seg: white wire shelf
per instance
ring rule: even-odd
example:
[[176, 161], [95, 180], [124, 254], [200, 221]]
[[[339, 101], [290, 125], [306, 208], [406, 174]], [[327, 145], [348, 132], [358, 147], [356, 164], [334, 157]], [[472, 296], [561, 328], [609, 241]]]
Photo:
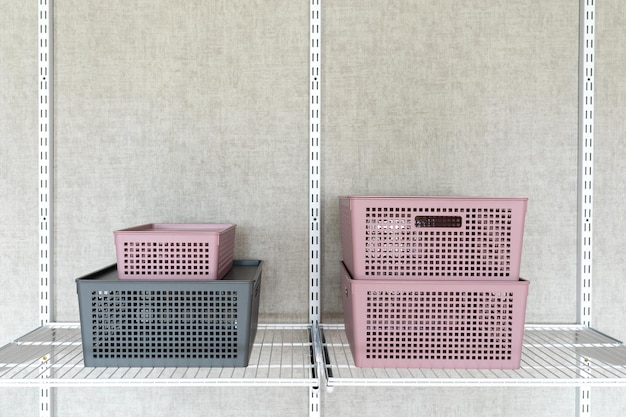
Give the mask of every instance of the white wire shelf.
[[527, 325], [525, 329], [521, 368], [517, 370], [409, 369], [360, 368], [355, 366], [343, 325], [325, 325], [320, 328], [327, 387], [345, 386], [512, 386], [626, 386], [626, 347], [619, 341], [590, 328], [579, 325]]
[[76, 323], [52, 323], [36, 329], [0, 349], [0, 386], [124, 386], [128, 385], [161, 386], [212, 386], [217, 385], [240, 386], [319, 386], [319, 374], [315, 365], [312, 333], [310, 325], [259, 325], [257, 331], [248, 366], [239, 368], [221, 367], [195, 367], [191, 368], [167, 367], [84, 367], [83, 360], [80, 325]]
[[152, 386], [299, 386], [320, 387], [320, 373], [317, 369], [323, 368], [327, 388], [339, 386], [613, 386], [626, 386], [626, 345], [591, 328], [579, 325], [526, 325], [521, 365], [520, 369], [510, 370], [357, 368], [354, 364], [343, 325], [331, 324], [320, 324], [319, 334], [311, 330], [311, 325], [281, 325], [259, 324], [249, 364], [246, 368], [212, 367], [84, 367], [83, 362], [80, 326], [76, 323], [53, 323], [34, 330], [0, 349], [0, 387], [17, 386], [124, 386], [129, 385]]

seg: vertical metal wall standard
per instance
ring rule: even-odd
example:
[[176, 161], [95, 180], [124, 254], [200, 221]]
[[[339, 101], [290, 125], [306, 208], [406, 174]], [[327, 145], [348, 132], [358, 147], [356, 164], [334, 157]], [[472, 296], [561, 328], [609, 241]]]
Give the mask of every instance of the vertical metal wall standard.
[[[579, 154], [578, 173], [579, 177], [578, 190], [578, 262], [577, 269], [578, 323], [590, 327], [592, 323], [592, 236], [593, 178], [594, 82], [594, 49], [595, 27], [595, 0], [580, 0], [579, 77]], [[591, 416], [591, 408], [590, 387], [584, 386], [578, 388], [577, 406], [579, 416]]]
[[53, 134], [52, 119], [52, 54], [53, 50], [52, 46], [51, 3], [47, 0], [40, 0], [39, 13], [39, 167], [39, 241], [40, 287], [39, 317], [40, 325], [47, 324], [51, 319], [51, 303], [50, 288], [52, 283], [51, 276], [51, 226], [52, 204], [52, 138]]
[[319, 295], [320, 283], [320, 181], [320, 129], [321, 125], [320, 114], [320, 75], [321, 53], [320, 43], [321, 39], [320, 28], [321, 24], [320, 15], [320, 0], [311, 0], [310, 11], [310, 92], [310, 170], [309, 174], [310, 188], [309, 214], [310, 218], [310, 240], [309, 244], [310, 252], [310, 269], [309, 274], [310, 304], [309, 319], [313, 325], [318, 325], [320, 316], [320, 299]]
[[593, 166], [594, 90], [594, 64], [595, 0], [581, 0], [580, 45], [580, 74], [579, 99], [580, 103], [579, 116], [579, 173], [578, 246], [579, 250], [578, 257], [579, 306], [578, 313], [578, 320], [580, 324], [591, 326], [592, 311], [591, 307], [592, 271], [592, 222]]
[[[310, 118], [309, 129], [310, 133], [309, 200], [309, 220], [310, 224], [309, 237], [309, 320], [311, 324], [316, 357], [320, 353], [321, 347], [318, 328], [320, 320], [320, 257], [321, 251], [320, 228], [321, 219], [320, 200], [320, 133], [321, 121], [320, 117], [321, 89], [320, 71], [321, 63], [321, 0], [310, 0], [310, 72], [309, 76], [310, 90]], [[320, 415], [320, 400], [319, 387], [310, 387], [310, 402], [309, 415], [312, 417]], [[318, 377], [322, 378], [321, 361], [316, 358]]]
[[[52, 57], [53, 53], [52, 10], [51, 0], [40, 0], [38, 10], [39, 43], [38, 47], [39, 75], [38, 73], [39, 91], [39, 206], [39, 321], [40, 326], [50, 323], [52, 317], [51, 294], [52, 278], [51, 274], [52, 216], [52, 175], [53, 113], [52, 109], [53, 103]], [[52, 412], [52, 388], [42, 385], [40, 389], [40, 417], [50, 417]], [[44, 355], [41, 359], [41, 374], [43, 378], [49, 377], [49, 369], [50, 355]]]

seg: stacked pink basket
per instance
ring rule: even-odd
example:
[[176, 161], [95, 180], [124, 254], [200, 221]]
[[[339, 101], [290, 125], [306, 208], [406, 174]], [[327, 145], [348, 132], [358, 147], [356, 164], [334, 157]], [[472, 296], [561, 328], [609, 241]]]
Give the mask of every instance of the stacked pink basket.
[[214, 280], [221, 279], [232, 269], [236, 226], [235, 224], [191, 224], [169, 223], [151, 223], [115, 231], [114, 235], [119, 279], [146, 280], [174, 280], [178, 279], [191, 280]]
[[381, 197], [348, 196], [339, 198], [343, 258], [341, 269], [345, 327], [355, 364], [361, 367], [377, 367], [515, 369], [520, 367], [528, 282], [519, 277], [521, 254], [527, 199], [515, 198], [425, 197]]

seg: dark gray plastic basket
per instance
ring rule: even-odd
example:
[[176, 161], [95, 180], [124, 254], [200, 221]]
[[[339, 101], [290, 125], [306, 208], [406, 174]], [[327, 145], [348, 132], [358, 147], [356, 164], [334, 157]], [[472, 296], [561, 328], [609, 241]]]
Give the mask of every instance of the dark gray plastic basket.
[[248, 363], [257, 328], [262, 269], [262, 261], [247, 261], [235, 260], [230, 272], [221, 280], [206, 281], [188, 280], [119, 280], [116, 264], [76, 280], [79, 303], [84, 362], [85, 366], [134, 367], [246, 367]]

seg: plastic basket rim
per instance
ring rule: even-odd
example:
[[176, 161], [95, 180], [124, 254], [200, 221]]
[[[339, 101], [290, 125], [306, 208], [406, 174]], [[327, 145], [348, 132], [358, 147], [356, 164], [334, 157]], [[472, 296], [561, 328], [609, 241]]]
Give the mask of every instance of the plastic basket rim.
[[495, 287], [504, 287], [514, 285], [530, 285], [530, 280], [520, 277], [514, 280], [486, 280], [482, 279], [462, 280], [452, 280], [454, 279], [439, 280], [431, 279], [427, 280], [385, 279], [356, 279], [343, 260], [339, 262], [348, 275], [351, 286], [365, 285], [363, 286], [379, 285], [421, 285], [438, 285], [443, 287], [448, 286], [468, 286], [475, 287], [480, 286]]
[[454, 200], [486, 200], [505, 201], [528, 201], [528, 197], [495, 197], [473, 196], [449, 196], [427, 195], [412, 196], [408, 195], [391, 195], [387, 196], [379, 195], [340, 195], [339, 199], [361, 200], [378, 199], [395, 199], [399, 200], [406, 199], [437, 199], [441, 200], [445, 199]]
[[226, 286], [230, 283], [255, 283], [264, 266], [264, 261], [255, 259], [234, 259], [231, 266], [248, 266], [257, 267], [254, 278], [250, 279], [224, 279], [229, 274], [227, 273], [223, 279], [215, 280], [181, 279], [120, 279], [119, 276], [115, 280], [107, 279], [101, 279], [101, 275], [105, 274], [113, 270], [119, 275], [117, 263], [111, 264], [89, 274], [75, 278], [75, 283], [97, 282], [101, 284], [107, 283], [129, 285], [132, 283], [139, 284], [184, 284], [192, 285], [204, 283], [212, 283], [211, 285], [217, 286], [221, 283]]
[[226, 232], [236, 227], [236, 224], [232, 223], [147, 223], [135, 226], [114, 231], [114, 234], [123, 234], [127, 232], [151, 234], [158, 233], [204, 233], [217, 233]]

